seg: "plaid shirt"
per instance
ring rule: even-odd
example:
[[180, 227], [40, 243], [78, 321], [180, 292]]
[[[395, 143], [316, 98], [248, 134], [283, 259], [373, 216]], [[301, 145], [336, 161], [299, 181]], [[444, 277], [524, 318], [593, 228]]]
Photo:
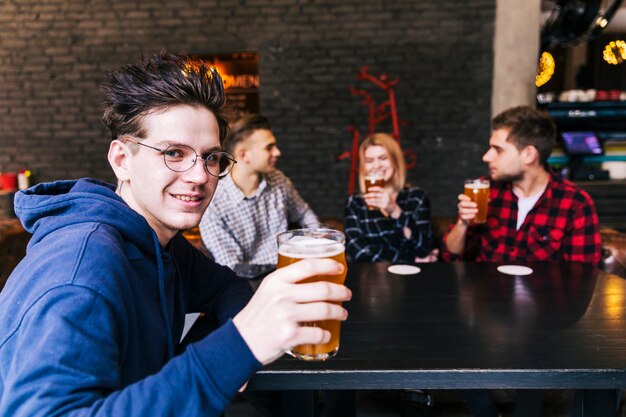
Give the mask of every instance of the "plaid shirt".
[[[364, 199], [357, 195], [350, 196], [346, 205], [344, 222], [347, 245], [346, 250], [351, 260], [359, 262], [406, 262], [413, 263], [416, 257], [424, 257], [430, 252], [432, 241], [432, 228], [430, 220], [430, 205], [426, 192], [419, 188], [408, 188], [400, 191], [396, 201], [402, 210], [401, 216], [397, 219], [386, 217], [378, 210], [373, 211], [367, 209]], [[412, 233], [411, 239], [405, 239], [403, 232], [403, 227], [408, 227]]]
[[513, 262], [557, 260], [591, 262], [599, 262], [601, 254], [601, 244], [596, 211], [591, 197], [572, 183], [551, 172], [551, 178], [545, 191], [528, 214], [520, 229], [516, 230], [518, 212], [517, 203], [518, 199], [513, 192], [511, 183], [492, 183], [487, 221], [485, 225], [470, 226], [466, 240], [466, 250], [462, 257], [448, 252], [445, 244], [448, 234], [455, 224], [452, 224], [443, 238], [442, 258], [447, 261], [462, 259], [493, 262]]
[[304, 227], [319, 227], [319, 220], [311, 209], [298, 193], [289, 179], [279, 169], [263, 176], [255, 195], [246, 197], [229, 175], [220, 180], [213, 199], [205, 213], [199, 226], [203, 242], [216, 262], [233, 268], [238, 264], [275, 264], [277, 260], [277, 248], [276, 235], [287, 230], [289, 223], [297, 223]]

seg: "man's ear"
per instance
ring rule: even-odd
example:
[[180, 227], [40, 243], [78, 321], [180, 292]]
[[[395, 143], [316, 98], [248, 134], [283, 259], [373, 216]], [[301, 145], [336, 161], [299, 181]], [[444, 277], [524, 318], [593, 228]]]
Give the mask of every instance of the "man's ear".
[[125, 181], [130, 178], [129, 167], [129, 150], [121, 140], [113, 140], [110, 145], [108, 156], [108, 160], [116, 176], [119, 181]]
[[247, 149], [243, 144], [239, 144], [239, 145], [235, 147], [234, 152], [235, 159], [239, 161], [248, 162], [247, 154], [248, 155]]
[[539, 156], [538, 151], [535, 146], [529, 145], [522, 150], [521, 153], [523, 163], [527, 165], [531, 165], [535, 163], [535, 162], [539, 160]]

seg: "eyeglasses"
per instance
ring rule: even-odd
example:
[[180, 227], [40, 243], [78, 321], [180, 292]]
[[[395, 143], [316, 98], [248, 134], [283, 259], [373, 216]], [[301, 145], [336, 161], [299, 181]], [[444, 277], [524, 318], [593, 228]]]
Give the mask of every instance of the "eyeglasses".
[[237, 160], [229, 153], [224, 151], [213, 151], [205, 156], [198, 155], [192, 147], [181, 144], [177, 144], [171, 145], [164, 149], [157, 148], [127, 137], [122, 141], [129, 141], [134, 143], [160, 152], [163, 156], [166, 167], [175, 172], [184, 172], [190, 170], [195, 164], [198, 158], [202, 159], [204, 163], [204, 167], [208, 174], [215, 177], [222, 178], [229, 174]]

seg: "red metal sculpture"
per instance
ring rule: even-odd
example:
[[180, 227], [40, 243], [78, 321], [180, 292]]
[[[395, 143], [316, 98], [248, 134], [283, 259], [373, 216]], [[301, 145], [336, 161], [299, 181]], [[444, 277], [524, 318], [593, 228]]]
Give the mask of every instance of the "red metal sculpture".
[[368, 66], [363, 66], [361, 71], [357, 76], [357, 80], [365, 80], [372, 83], [381, 89], [387, 92], [388, 96], [387, 100], [374, 107], [374, 111], [370, 111], [370, 134], [374, 133], [375, 126], [390, 118], [392, 123], [392, 135], [396, 140], [400, 140], [399, 124], [397, 114], [394, 86], [399, 82], [399, 78], [391, 79], [384, 73], [373, 75], [367, 72]]
[[[400, 134], [399, 125], [404, 122], [398, 119], [394, 87], [399, 82], [398, 78], [391, 79], [387, 74], [382, 73], [374, 75], [367, 72], [368, 68], [365, 65], [357, 75], [357, 80], [362, 80], [370, 82], [387, 93], [387, 99], [381, 103], [377, 104], [371, 94], [363, 89], [358, 89], [352, 86], [350, 88], [351, 95], [356, 96], [361, 96], [363, 99], [361, 103], [368, 108], [368, 121], [369, 135], [376, 132], [376, 126], [390, 119], [392, 130], [391, 134], [400, 144]], [[360, 138], [360, 133], [357, 127], [352, 125], [347, 128], [352, 134], [352, 150], [344, 152], [337, 157], [338, 160], [343, 160], [351, 158], [351, 163], [348, 190], [349, 195], [354, 193], [357, 175], [358, 175], [358, 150]], [[416, 162], [416, 156], [411, 149], [403, 151], [406, 162], [406, 168], [410, 169], [414, 167]]]

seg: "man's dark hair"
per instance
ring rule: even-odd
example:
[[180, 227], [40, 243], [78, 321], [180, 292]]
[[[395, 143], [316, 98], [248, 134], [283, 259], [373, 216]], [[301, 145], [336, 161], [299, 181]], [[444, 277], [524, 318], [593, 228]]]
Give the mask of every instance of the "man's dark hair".
[[173, 106], [182, 104], [204, 107], [213, 113], [217, 120], [220, 136], [220, 142], [223, 143], [228, 131], [228, 124], [225, 105], [226, 97], [221, 77], [216, 70], [198, 59], [193, 61], [183, 56], [161, 51], [162, 52], [144, 58], [137, 64], [127, 65], [116, 71], [109, 72], [107, 84], [101, 88], [105, 94], [103, 121], [110, 131], [113, 141], [124, 134], [144, 138], [147, 132], [141, 127], [141, 119], [152, 112], [165, 110]]
[[269, 119], [259, 114], [248, 114], [230, 124], [229, 134], [225, 143], [224, 146], [227, 151], [233, 153], [235, 146], [244, 140], [257, 130], [271, 130], [271, 125]]
[[515, 145], [518, 150], [521, 150], [528, 146], [534, 146], [538, 151], [540, 163], [545, 165], [556, 143], [557, 129], [552, 119], [547, 113], [540, 111], [528, 106], [518, 106], [506, 110], [495, 116], [492, 121], [492, 130], [505, 129], [509, 129], [508, 141]]

